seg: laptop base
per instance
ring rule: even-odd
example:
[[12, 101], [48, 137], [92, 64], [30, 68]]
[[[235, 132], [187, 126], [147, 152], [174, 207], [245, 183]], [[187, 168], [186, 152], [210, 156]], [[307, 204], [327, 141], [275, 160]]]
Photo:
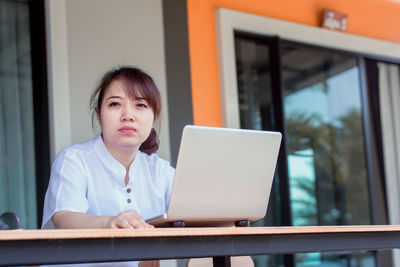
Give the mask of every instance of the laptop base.
[[171, 227], [178, 227], [180, 228], [185, 227], [185, 222], [183, 220], [180, 220], [176, 221], [172, 221], [168, 223], [168, 226]]
[[[187, 226], [184, 220], [178, 220], [176, 221], [172, 221], [168, 222], [166, 226], [169, 227], [178, 228], [182, 228]], [[248, 220], [237, 220], [239, 221], [235, 221], [234, 224], [237, 227], [249, 227], [250, 225], [250, 221]]]
[[250, 224], [249, 220], [238, 220], [240, 221], [236, 221], [235, 224], [236, 227], [249, 227], [250, 225]]

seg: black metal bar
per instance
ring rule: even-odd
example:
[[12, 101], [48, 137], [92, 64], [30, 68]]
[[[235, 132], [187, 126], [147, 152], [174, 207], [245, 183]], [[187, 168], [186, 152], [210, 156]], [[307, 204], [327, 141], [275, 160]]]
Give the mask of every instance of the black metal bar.
[[282, 133], [282, 141], [279, 154], [278, 162], [279, 182], [281, 201], [281, 226], [288, 226], [292, 225], [292, 218], [290, 194], [290, 190], [288, 168], [287, 157], [286, 136], [286, 132], [283, 99], [282, 77], [280, 50], [280, 41], [279, 37], [272, 37], [270, 43], [270, 53], [271, 67], [272, 65], [271, 71], [274, 105], [276, 129]]
[[213, 266], [216, 267], [231, 267], [231, 261], [230, 256], [221, 256], [219, 257], [213, 257]]
[[34, 119], [35, 149], [36, 180], [37, 222], [40, 228], [42, 217], [44, 199], [50, 174], [50, 141], [48, 101], [47, 70], [46, 41], [45, 18], [45, 0], [36, 1], [30, 0], [29, 2], [30, 18], [30, 31], [32, 54], [31, 52], [32, 62], [32, 75], [33, 97]]
[[[280, 45], [281, 41], [279, 37], [271, 38], [270, 50], [271, 66], [271, 72], [273, 92], [273, 99], [276, 124], [277, 130], [281, 131], [283, 137], [280, 149], [277, 167], [279, 174], [279, 184], [281, 208], [281, 225], [292, 226], [292, 216], [290, 192], [290, 187], [287, 157], [288, 156], [286, 142], [286, 130], [284, 108], [283, 86], [282, 77], [281, 56]], [[284, 255], [284, 265], [287, 267], [291, 267], [295, 266], [295, 262], [294, 255]]]
[[48, 264], [88, 262], [118, 261], [185, 258], [198, 257], [216, 257], [271, 254], [288, 254], [312, 252], [344, 251], [359, 250], [374, 250], [400, 248], [400, 232], [354, 232], [352, 233], [331, 233], [291, 234], [239, 235], [215, 236], [187, 236], [165, 237], [146, 237], [67, 239], [58, 239], [50, 240], [46, 239], [9, 241], [0, 241], [0, 265]]

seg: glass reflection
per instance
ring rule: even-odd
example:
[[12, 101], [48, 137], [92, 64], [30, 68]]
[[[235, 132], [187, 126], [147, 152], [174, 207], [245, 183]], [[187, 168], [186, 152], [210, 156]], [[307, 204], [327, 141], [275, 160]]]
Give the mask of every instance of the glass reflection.
[[[288, 168], [293, 225], [330, 225], [371, 224], [367, 174], [365, 155], [359, 75], [356, 57], [337, 54], [320, 50], [283, 44], [281, 48], [282, 79], [284, 99]], [[341, 255], [329, 253], [296, 254], [296, 266], [374, 266], [374, 257], [372, 253], [356, 253]]]
[[363, 130], [361, 111], [359, 75], [356, 59], [353, 57], [302, 48], [293, 49], [285, 46], [282, 50], [283, 81], [285, 120], [287, 135], [288, 161], [293, 218], [293, 225], [334, 225], [357, 224], [370, 224], [370, 213]]

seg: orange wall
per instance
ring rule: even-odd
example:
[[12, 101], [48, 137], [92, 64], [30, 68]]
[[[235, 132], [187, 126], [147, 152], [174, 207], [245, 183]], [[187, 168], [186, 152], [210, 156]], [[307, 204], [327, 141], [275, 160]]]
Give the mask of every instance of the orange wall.
[[264, 0], [187, 0], [189, 39], [189, 47], [191, 71], [194, 123], [200, 125], [221, 126], [221, 115], [219, 94], [215, 24], [214, 10], [220, 7], [289, 21], [314, 26], [319, 26], [322, 10], [326, 8], [347, 14], [349, 19], [347, 29], [348, 33], [370, 37], [400, 43], [400, 3], [388, 0]]

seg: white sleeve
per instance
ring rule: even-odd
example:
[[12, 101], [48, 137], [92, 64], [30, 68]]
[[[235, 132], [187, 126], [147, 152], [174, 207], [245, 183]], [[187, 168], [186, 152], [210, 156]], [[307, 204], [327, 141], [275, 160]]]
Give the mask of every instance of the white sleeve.
[[45, 198], [43, 214], [42, 229], [53, 229], [54, 227], [51, 218], [57, 212], [63, 210], [86, 213], [88, 209], [88, 202], [86, 197], [87, 187], [87, 181], [85, 177], [85, 168], [82, 160], [77, 153], [68, 150], [68, 148], [62, 151], [57, 157], [52, 166], [51, 174], [49, 184]]

